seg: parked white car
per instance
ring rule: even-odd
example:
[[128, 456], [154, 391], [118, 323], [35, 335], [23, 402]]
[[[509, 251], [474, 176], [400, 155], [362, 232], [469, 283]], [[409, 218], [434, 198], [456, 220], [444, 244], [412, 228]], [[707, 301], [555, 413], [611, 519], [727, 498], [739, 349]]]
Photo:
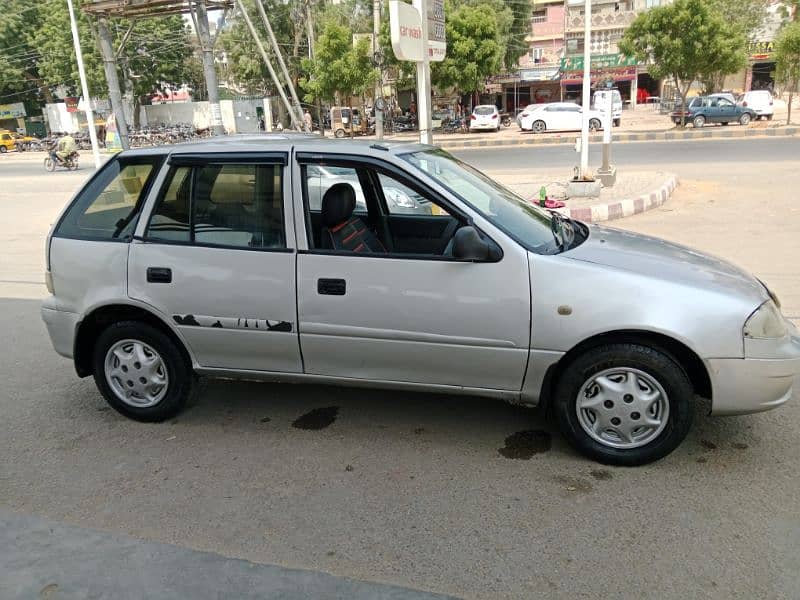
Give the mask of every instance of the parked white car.
[[[200, 376], [373, 387], [486, 396], [528, 406], [548, 406], [567, 439], [586, 455], [608, 464], [637, 465], [664, 457], [683, 440], [693, 419], [695, 395], [710, 398], [712, 415], [742, 414], [775, 408], [791, 398], [800, 368], [800, 333], [780, 313], [778, 300], [760, 281], [726, 262], [662, 240], [573, 221], [529, 203], [438, 148], [422, 145], [327, 140], [303, 135], [264, 135], [121, 152], [109, 160], [81, 189], [59, 217], [47, 239], [46, 278], [49, 295], [41, 312], [56, 352], [73, 360], [79, 377], [91, 376], [113, 409], [138, 421], [163, 421], [182, 411]], [[399, 212], [386, 196], [392, 190], [410, 189], [436, 209], [418, 213]], [[319, 208], [309, 204], [310, 171], [328, 169], [337, 182], [325, 188]], [[364, 199], [365, 211], [356, 214], [357, 198]]]
[[492, 105], [479, 105], [474, 108], [470, 117], [469, 126], [470, 132], [484, 130], [499, 131], [501, 126], [501, 121], [499, 112], [496, 106]]
[[[546, 131], [579, 131], [582, 127], [583, 111], [579, 105], [567, 102], [556, 102], [552, 103], [529, 105], [519, 116], [517, 120], [521, 130], [542, 133]], [[589, 109], [589, 129], [595, 131], [603, 128], [603, 115], [598, 111]]]
[[739, 96], [737, 103], [745, 108], [749, 108], [755, 112], [758, 118], [764, 117], [768, 120], [772, 120], [774, 113], [774, 100], [772, 94], [769, 90], [755, 90], [746, 92]]

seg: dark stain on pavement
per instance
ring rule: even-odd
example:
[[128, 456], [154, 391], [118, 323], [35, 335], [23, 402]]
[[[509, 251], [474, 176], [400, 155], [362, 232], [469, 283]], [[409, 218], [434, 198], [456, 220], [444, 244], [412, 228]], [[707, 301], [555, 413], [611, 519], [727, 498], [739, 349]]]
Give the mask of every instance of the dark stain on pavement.
[[718, 447], [717, 446], [716, 444], [708, 440], [705, 440], [705, 439], [700, 442], [703, 447], [708, 450], [714, 450]]
[[551, 447], [551, 434], [542, 430], [525, 430], [514, 433], [505, 439], [505, 447], [497, 449], [499, 453], [506, 458], [513, 459], [527, 460], [536, 454], [548, 451]]
[[262, 423], [266, 423], [271, 421], [271, 418], [269, 417], [264, 417], [260, 419], [261, 424]]
[[696, 462], [702, 464], [707, 463], [707, 458], [702, 456], [696, 459]]
[[601, 469], [596, 470], [590, 470], [590, 474], [594, 479], [599, 480], [610, 480], [613, 476], [611, 472], [607, 470]]
[[337, 418], [339, 410], [338, 406], [316, 408], [301, 416], [292, 423], [292, 427], [305, 430], [321, 430], [331, 425]]
[[44, 599], [48, 599], [52, 597], [58, 590], [58, 585], [55, 583], [50, 583], [41, 589], [39, 593], [40, 598]]
[[748, 448], [748, 444], [739, 442], [732, 444], [735, 449], [743, 450]]

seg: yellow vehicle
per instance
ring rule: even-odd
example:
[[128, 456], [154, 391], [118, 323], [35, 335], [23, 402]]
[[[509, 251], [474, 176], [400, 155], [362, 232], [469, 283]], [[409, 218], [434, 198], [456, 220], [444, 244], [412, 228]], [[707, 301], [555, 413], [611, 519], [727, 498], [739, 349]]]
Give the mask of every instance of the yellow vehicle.
[[336, 138], [343, 138], [351, 134], [356, 135], [366, 135], [369, 131], [368, 116], [357, 108], [334, 106], [330, 108], [330, 117], [331, 127]]
[[5, 152], [16, 150], [16, 140], [13, 134], [7, 131], [0, 131], [0, 153], [7, 153]]

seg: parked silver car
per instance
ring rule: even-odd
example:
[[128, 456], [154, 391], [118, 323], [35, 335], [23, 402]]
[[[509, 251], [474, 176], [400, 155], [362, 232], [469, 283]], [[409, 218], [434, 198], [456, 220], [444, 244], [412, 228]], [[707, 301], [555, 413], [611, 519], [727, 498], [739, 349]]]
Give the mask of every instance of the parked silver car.
[[[47, 279], [50, 295], [41, 310], [56, 352], [73, 359], [79, 376], [91, 375], [113, 408], [138, 421], [161, 421], [179, 413], [195, 386], [196, 375], [363, 386], [489, 396], [524, 405], [548, 407], [568, 440], [586, 455], [604, 463], [637, 465], [663, 457], [679, 444], [691, 425], [695, 394], [709, 398], [714, 415], [742, 414], [775, 408], [791, 397], [800, 367], [800, 334], [780, 313], [778, 301], [760, 281], [722, 260], [662, 240], [577, 222], [532, 205], [442, 150], [428, 146], [326, 140], [290, 135], [216, 141], [122, 152], [110, 160], [69, 203], [47, 238]], [[386, 197], [394, 189], [406, 189], [426, 200], [427, 211], [403, 212]], [[309, 203], [311, 174], [328, 169], [337, 181], [324, 189], [319, 205]], [[354, 212], [361, 198], [365, 210]]]

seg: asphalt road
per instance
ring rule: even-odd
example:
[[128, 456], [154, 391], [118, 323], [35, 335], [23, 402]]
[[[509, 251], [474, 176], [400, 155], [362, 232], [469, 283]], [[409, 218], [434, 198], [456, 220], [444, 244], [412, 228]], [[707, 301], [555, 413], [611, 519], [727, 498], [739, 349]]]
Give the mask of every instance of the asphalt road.
[[[571, 451], [548, 422], [530, 411], [483, 399], [324, 387], [208, 381], [192, 407], [170, 423], [146, 425], [128, 421], [108, 408], [89, 379], [77, 380], [71, 364], [53, 353], [38, 314], [43, 234], [70, 194], [90, 172], [43, 174], [36, 168], [0, 160], [0, 335], [5, 343], [0, 358], [0, 510], [261, 563], [326, 572], [341, 577], [387, 583], [469, 598], [770, 598], [796, 598], [800, 583], [800, 449], [800, 397], [776, 411], [751, 416], [711, 419], [699, 404], [693, 429], [681, 447], [659, 463], [636, 469], [600, 467]], [[725, 257], [743, 265], [775, 287], [789, 313], [800, 318], [800, 209], [796, 203], [800, 177], [793, 139], [620, 145], [618, 156], [648, 154], [652, 163], [678, 172], [682, 182], [674, 197], [661, 208], [614, 224], [621, 227], [667, 237]], [[553, 157], [561, 148], [524, 148], [460, 153], [483, 169], [542, 159], [552, 168], [569, 169], [575, 156]], [[0, 574], [30, 567], [32, 549], [19, 562], [0, 552]], [[537, 431], [536, 444], [514, 447], [522, 431]], [[73, 558], [91, 550], [72, 542], [63, 551]], [[76, 569], [96, 564], [101, 545], [89, 561], [72, 560]], [[707, 159], [698, 163], [685, 157], [706, 147]], [[39, 561], [37, 574], [48, 573], [48, 561]], [[317, 429], [297, 427], [312, 420]], [[170, 577], [162, 569], [151, 577]]]
[[[800, 162], [800, 138], [785, 138], [725, 139], [679, 142], [637, 142], [612, 144], [612, 161], [620, 167], [630, 167], [658, 165], [668, 165], [679, 172], [686, 169], [704, 169], [710, 173], [716, 171], [710, 165], [729, 165], [728, 174], [748, 169], [755, 163]], [[521, 169], [570, 168], [579, 162], [579, 156], [571, 145], [543, 145], [505, 148], [478, 148], [453, 151], [454, 154], [484, 170], [505, 169]], [[593, 143], [590, 147], [590, 165], [597, 166], [601, 163], [601, 146]], [[723, 174], [727, 171], [722, 168], [718, 174]]]

